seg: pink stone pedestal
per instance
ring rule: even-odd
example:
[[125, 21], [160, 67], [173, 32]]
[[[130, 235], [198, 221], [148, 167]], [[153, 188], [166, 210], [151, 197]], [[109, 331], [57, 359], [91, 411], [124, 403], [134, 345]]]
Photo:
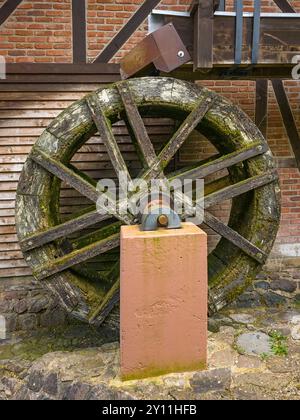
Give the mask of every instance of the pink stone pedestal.
[[207, 234], [192, 223], [183, 223], [182, 229], [168, 230], [164, 229], [148, 232], [141, 231], [138, 226], [121, 226], [121, 293], [120, 297], [121, 305], [121, 335], [120, 339], [121, 353], [121, 375], [124, 380], [148, 377], [173, 372], [196, 370], [205, 368], [207, 357]]

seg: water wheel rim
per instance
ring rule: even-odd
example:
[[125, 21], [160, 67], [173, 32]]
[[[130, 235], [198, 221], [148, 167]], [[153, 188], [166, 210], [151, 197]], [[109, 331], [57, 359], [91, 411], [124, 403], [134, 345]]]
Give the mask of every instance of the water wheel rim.
[[[166, 78], [140, 78], [129, 80], [126, 84], [140, 113], [149, 116], [165, 116], [183, 120], [199, 105], [199, 97], [203, 101], [209, 96], [214, 96], [214, 104], [206, 113], [196, 128], [203, 134], [217, 147], [221, 154], [226, 154], [246, 148], [263, 147], [264, 153], [244, 161], [242, 170], [252, 177], [259, 177], [274, 170], [274, 162], [265, 140], [253, 122], [238, 108], [222, 97], [213, 95], [206, 89], [187, 82]], [[38, 140], [25, 164], [18, 187], [16, 207], [17, 229], [21, 245], [37, 232], [43, 232], [59, 223], [58, 212], [60, 182], [33, 159], [35, 152], [42, 152], [65, 165], [96, 130], [87, 97], [75, 103], [54, 120]], [[228, 303], [249, 284], [256, 270], [260, 265], [257, 261], [235, 247], [228, 246], [228, 240], [222, 238], [216, 249], [209, 257], [209, 265], [220, 267], [216, 270], [210, 270], [210, 311], [217, 310]], [[242, 233], [245, 238], [255, 244], [267, 255], [271, 250], [278, 228], [280, 212], [278, 183], [275, 178], [271, 182], [252, 191], [248, 211], [248, 223], [236, 221], [234, 215], [230, 217], [229, 225]], [[97, 310], [110, 292], [98, 284], [90, 284], [69, 269], [42, 280], [44, 284], [58, 296], [63, 306], [78, 318], [98, 323], [102, 321], [112, 305]], [[124, 104], [120, 96], [120, 85], [115, 84], [96, 92], [97, 98], [106, 116], [112, 123], [118, 120], [124, 112]], [[48, 264], [59, 255], [58, 242], [47, 244], [31, 250], [22, 249], [26, 260], [33, 269]], [[231, 214], [240, 214], [240, 198], [233, 198]], [[108, 300], [115, 304], [118, 298], [118, 284], [116, 283]], [[234, 165], [228, 169], [232, 176], [239, 179], [239, 165]], [[224, 256], [224, 249], [230, 249], [229, 257]]]

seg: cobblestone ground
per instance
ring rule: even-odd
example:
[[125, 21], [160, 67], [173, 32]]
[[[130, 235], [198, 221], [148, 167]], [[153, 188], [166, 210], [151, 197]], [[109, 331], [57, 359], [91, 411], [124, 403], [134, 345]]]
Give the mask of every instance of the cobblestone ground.
[[99, 331], [81, 324], [73, 324], [63, 328], [43, 329], [30, 335], [14, 335], [6, 340], [0, 340], [0, 399], [61, 399], [74, 400], [87, 399], [91, 400], [120, 399], [190, 399], [194, 400], [219, 399], [247, 400], [266, 399], [275, 399], [296, 400], [300, 399], [300, 310], [296, 308], [281, 309], [233, 309], [223, 312], [209, 321], [209, 339], [208, 343], [209, 361], [208, 370], [186, 373], [167, 375], [145, 380], [121, 382], [119, 378], [119, 358], [118, 327], [117, 322], [104, 325]]

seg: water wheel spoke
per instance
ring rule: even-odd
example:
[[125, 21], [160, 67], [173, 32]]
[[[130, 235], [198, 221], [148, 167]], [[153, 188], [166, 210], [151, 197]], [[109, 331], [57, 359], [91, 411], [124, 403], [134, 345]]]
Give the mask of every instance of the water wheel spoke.
[[204, 223], [218, 234], [225, 238], [236, 246], [249, 256], [253, 258], [260, 263], [263, 264], [267, 258], [267, 254], [237, 232], [222, 222], [217, 218], [207, 211], [206, 211], [204, 215]]
[[[39, 149], [36, 148], [32, 150], [31, 157], [35, 162], [67, 184], [92, 201], [96, 203], [100, 196], [100, 191], [99, 193], [94, 185], [85, 178], [83, 178], [65, 165], [51, 157]], [[103, 210], [127, 224], [131, 223], [133, 219], [131, 214], [123, 212], [119, 213], [117, 209], [118, 207], [113, 199], [107, 194], [102, 193], [102, 197], [107, 200], [107, 206]]]
[[96, 203], [99, 196], [97, 189], [92, 185], [92, 182], [88, 182], [86, 178], [83, 178], [76, 173], [70, 168], [63, 164], [59, 161], [51, 157], [38, 148], [33, 149], [30, 157], [38, 164], [51, 173], [57, 177], [68, 185], [72, 187], [84, 196]]
[[192, 111], [179, 127], [177, 131], [173, 135], [170, 140], [167, 144], [158, 155], [158, 160], [160, 163], [161, 170], [165, 168], [179, 149], [187, 139], [192, 132], [198, 125], [203, 118], [213, 105], [216, 99], [215, 94], [210, 94], [203, 100], [201, 100], [200, 104]]
[[112, 217], [108, 214], [104, 215], [99, 214], [96, 209], [90, 212], [73, 219], [67, 221], [61, 224], [54, 226], [50, 228], [45, 231], [32, 235], [20, 242], [21, 248], [24, 252], [41, 246], [61, 238], [64, 238], [71, 234], [82, 230], [88, 227], [108, 219]]
[[92, 314], [90, 318], [89, 319], [89, 323], [96, 325], [100, 325], [111, 311], [115, 305], [119, 302], [120, 296], [120, 280], [119, 275], [115, 280], [114, 284], [108, 292], [104, 299]]
[[95, 124], [108, 153], [110, 159], [118, 176], [120, 172], [126, 174], [128, 180], [132, 179], [131, 178], [129, 173], [124, 159], [122, 155], [112, 130], [111, 124], [109, 120], [105, 115], [102, 109], [100, 104], [96, 92], [87, 97], [87, 103], [89, 107], [93, 120]]
[[279, 178], [275, 171], [267, 174], [259, 175], [255, 176], [241, 181], [232, 185], [227, 186], [206, 196], [205, 195], [204, 207], [208, 208], [223, 201], [236, 197], [250, 191], [263, 186], [272, 182]]
[[216, 157], [216, 159], [207, 161], [204, 163], [200, 162], [182, 170], [177, 171], [173, 173], [169, 174], [168, 178], [171, 179], [200, 179], [212, 174], [221, 170], [226, 169], [234, 165], [264, 153], [268, 150], [267, 144], [256, 143], [256, 144], [249, 147], [241, 151], [239, 150], [228, 154], [221, 157]]
[[87, 174], [80, 170], [75, 166], [70, 163], [66, 166], [72, 171], [76, 174], [83, 179], [84, 179], [93, 186], [96, 187], [97, 185], [97, 181], [96, 181], [87, 175]]
[[123, 82], [116, 85], [122, 100], [125, 110], [127, 117], [126, 124], [129, 130], [134, 143], [138, 153], [141, 157], [144, 167], [150, 168], [154, 163], [156, 159], [156, 155], [155, 150], [151, 141], [148, 134], [142, 118], [135, 103], [130, 90], [128, 82]]
[[118, 221], [115, 221], [111, 223], [101, 227], [98, 229], [94, 231], [85, 234], [85, 235], [81, 236], [78, 238], [71, 240], [71, 244], [73, 249], [78, 249], [96, 242], [114, 234], [119, 232], [122, 222]]
[[34, 274], [37, 279], [42, 280], [67, 269], [99, 255], [119, 246], [120, 242], [120, 237], [119, 233], [118, 233], [96, 242], [92, 244], [71, 252], [67, 254], [62, 257], [56, 259], [50, 263], [44, 265], [37, 268]]

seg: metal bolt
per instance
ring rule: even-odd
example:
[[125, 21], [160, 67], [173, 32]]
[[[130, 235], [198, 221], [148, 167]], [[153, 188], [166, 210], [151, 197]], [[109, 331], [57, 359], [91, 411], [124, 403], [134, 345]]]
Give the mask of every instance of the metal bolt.
[[257, 147], [258, 152], [259, 151], [262, 151], [262, 146], [261, 145]]
[[179, 58], [183, 58], [185, 55], [184, 51], [180, 50], [180, 52], [179, 50], [177, 54]]
[[30, 240], [28, 243], [29, 246], [32, 246], [33, 244], [32, 240], [31, 242]]
[[168, 225], [168, 219], [167, 215], [163, 214], [162, 214], [158, 216], [157, 221], [159, 226], [163, 227], [167, 227]]

